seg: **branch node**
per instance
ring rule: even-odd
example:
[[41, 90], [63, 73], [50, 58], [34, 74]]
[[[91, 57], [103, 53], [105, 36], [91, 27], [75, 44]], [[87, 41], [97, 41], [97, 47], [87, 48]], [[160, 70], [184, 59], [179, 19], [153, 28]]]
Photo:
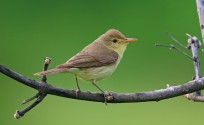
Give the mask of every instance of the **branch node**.
[[112, 91], [108, 91], [110, 92], [105, 92], [106, 99], [109, 101], [113, 100], [114, 99]]
[[190, 34], [186, 33], [186, 34], [188, 37], [187, 43], [188, 43], [187, 47], [190, 51], [191, 49], [191, 47], [194, 42], [196, 46], [198, 49], [202, 46], [200, 45], [202, 45], [199, 39], [195, 36], [191, 36]]

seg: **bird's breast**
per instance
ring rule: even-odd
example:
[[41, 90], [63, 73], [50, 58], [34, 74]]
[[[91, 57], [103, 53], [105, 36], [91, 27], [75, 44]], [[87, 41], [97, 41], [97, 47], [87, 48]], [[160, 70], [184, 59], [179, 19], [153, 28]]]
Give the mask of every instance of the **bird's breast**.
[[77, 74], [77, 76], [78, 76], [83, 79], [87, 81], [91, 81], [95, 80], [98, 81], [103, 79], [107, 77], [112, 75], [112, 74], [115, 70], [117, 66], [116, 65], [116, 64], [112, 65], [99, 67], [85, 68], [84, 68], [80, 70]]

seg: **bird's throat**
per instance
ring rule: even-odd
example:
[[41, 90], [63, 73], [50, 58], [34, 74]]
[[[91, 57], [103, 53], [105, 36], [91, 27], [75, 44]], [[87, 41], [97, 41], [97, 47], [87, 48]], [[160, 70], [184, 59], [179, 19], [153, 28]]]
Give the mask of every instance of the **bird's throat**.
[[115, 51], [119, 54], [119, 58], [122, 58], [123, 56], [124, 51], [125, 52], [127, 45], [128, 44], [123, 44], [125, 45], [120, 46], [116, 49], [113, 50]]

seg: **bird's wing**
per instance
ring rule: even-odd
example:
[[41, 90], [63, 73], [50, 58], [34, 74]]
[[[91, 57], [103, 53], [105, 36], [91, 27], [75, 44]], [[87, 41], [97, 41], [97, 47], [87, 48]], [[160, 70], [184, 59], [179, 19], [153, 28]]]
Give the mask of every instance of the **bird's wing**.
[[[113, 64], [117, 61], [118, 57], [118, 53], [114, 51], [103, 47], [99, 47], [98, 49], [93, 49], [96, 51], [90, 51], [90, 49], [86, 50], [87, 49], [83, 50], [76, 55], [70, 59], [65, 63], [57, 66], [56, 68], [83, 68], [98, 67]], [[104, 51], [100, 51], [103, 49], [105, 49]]]

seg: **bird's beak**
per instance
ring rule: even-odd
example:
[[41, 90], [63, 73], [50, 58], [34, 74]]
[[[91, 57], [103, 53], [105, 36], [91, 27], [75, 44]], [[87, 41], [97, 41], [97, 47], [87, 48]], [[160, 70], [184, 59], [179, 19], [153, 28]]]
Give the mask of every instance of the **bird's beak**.
[[125, 42], [127, 43], [132, 42], [134, 42], [138, 40], [139, 39], [133, 38], [126, 38]]

